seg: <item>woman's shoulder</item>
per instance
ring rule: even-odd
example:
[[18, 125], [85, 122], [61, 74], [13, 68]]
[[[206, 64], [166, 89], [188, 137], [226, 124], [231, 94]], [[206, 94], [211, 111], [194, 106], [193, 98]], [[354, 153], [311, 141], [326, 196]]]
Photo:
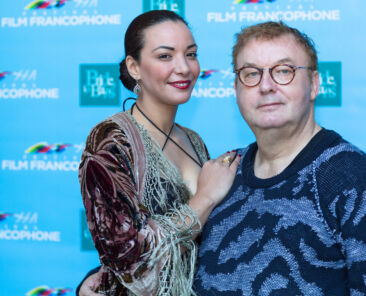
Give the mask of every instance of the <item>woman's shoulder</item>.
[[131, 120], [125, 112], [120, 112], [103, 120], [95, 125], [90, 131], [86, 141], [86, 150], [95, 150], [95, 148], [99, 146], [112, 141], [116, 143], [125, 142], [130, 138], [130, 133], [132, 132], [132, 128], [127, 128], [132, 125]]

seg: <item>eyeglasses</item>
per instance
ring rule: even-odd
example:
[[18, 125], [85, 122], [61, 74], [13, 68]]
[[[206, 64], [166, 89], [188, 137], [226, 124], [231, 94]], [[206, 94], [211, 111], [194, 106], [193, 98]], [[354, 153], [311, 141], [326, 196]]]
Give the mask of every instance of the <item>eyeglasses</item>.
[[238, 69], [233, 72], [238, 75], [240, 82], [246, 86], [251, 87], [257, 86], [261, 82], [263, 75], [264, 70], [268, 69], [271, 77], [274, 82], [280, 85], [286, 85], [292, 82], [295, 76], [296, 69], [306, 69], [313, 70], [309, 67], [299, 67], [287, 64], [280, 64], [274, 66], [270, 68], [260, 68], [252, 66], [245, 66]]

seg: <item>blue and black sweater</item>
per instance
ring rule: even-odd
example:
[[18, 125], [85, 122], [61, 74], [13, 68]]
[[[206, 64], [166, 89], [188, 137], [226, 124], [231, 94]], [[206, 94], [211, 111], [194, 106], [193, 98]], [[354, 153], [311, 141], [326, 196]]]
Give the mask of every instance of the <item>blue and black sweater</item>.
[[233, 185], [228, 195], [220, 205], [212, 212], [203, 232], [194, 291], [201, 296], [218, 295], [222, 296], [253, 295], [268, 296], [280, 295], [293, 296], [297, 295], [312, 296], [324, 295], [335, 296], [341, 295], [366, 296], [366, 155], [332, 131], [322, 129], [308, 144], [282, 173], [269, 179], [260, 179], [255, 176], [253, 169], [254, 157], [257, 150], [256, 142], [240, 152], [243, 156]]

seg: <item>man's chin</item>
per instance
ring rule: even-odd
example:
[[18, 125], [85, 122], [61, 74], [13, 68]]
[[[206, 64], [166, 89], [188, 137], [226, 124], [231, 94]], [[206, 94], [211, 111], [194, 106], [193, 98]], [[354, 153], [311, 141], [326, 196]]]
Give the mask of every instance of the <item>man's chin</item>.
[[255, 126], [255, 129], [260, 130], [266, 130], [264, 131], [273, 130], [279, 130], [282, 128], [286, 127], [286, 122], [282, 120], [278, 120], [267, 120], [262, 122], [258, 122]]

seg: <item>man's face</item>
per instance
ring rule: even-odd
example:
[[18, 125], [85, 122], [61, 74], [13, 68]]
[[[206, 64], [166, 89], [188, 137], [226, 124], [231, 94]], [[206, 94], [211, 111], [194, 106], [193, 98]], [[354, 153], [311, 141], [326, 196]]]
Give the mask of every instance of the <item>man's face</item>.
[[[305, 69], [297, 69], [293, 81], [287, 85], [280, 85], [275, 83], [272, 79], [268, 70], [264, 70], [261, 82], [257, 86], [251, 87], [244, 86], [236, 77], [235, 84], [237, 103], [242, 115], [254, 133], [260, 132], [264, 130], [278, 128], [299, 128], [304, 127], [307, 123], [314, 122], [313, 109], [313, 103], [317, 94], [319, 85], [318, 72]], [[238, 53], [236, 69], [240, 68], [244, 66], [253, 66], [261, 68], [270, 68], [279, 64], [289, 64], [294, 66], [305, 67], [309, 66], [309, 59], [303, 47], [296, 42], [293, 36], [289, 35], [284, 35], [272, 40], [252, 40]]]

